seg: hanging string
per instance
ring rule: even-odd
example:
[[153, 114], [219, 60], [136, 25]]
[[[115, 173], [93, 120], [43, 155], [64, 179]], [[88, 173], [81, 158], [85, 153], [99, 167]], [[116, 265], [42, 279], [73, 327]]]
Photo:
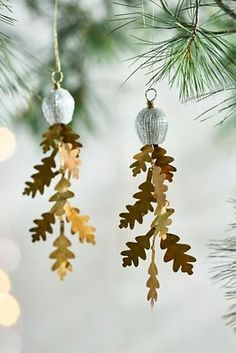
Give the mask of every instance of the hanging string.
[[[148, 88], [145, 93], [145, 96], [147, 100], [148, 106], [150, 108], [154, 107], [153, 106], [153, 102], [156, 98], [157, 96], [157, 92], [155, 88], [153, 88], [151, 82]], [[152, 9], [152, 21], [151, 28], [152, 26], [151, 37], [151, 47], [150, 54], [152, 57], [154, 50], [154, 31], [155, 19], [154, 17], [155, 13], [154, 4], [153, 2]], [[144, 0], [142, 0], [142, 17], [144, 29], [147, 29], [147, 27], [145, 15]], [[154, 61], [152, 58], [151, 63], [151, 65], [150, 72], [152, 78], [154, 74]], [[153, 97], [152, 99], [147, 98], [150, 93], [154, 96]], [[146, 44], [145, 52], [148, 53], [148, 49]]]
[[55, 0], [54, 10], [53, 23], [53, 31], [54, 45], [55, 65], [55, 70], [52, 74], [52, 80], [54, 84], [55, 88], [55, 89], [59, 88], [61, 83], [62, 83], [64, 76], [62, 71], [61, 68], [60, 54], [58, 36], [58, 28], [57, 24], [58, 10], [58, 0]]

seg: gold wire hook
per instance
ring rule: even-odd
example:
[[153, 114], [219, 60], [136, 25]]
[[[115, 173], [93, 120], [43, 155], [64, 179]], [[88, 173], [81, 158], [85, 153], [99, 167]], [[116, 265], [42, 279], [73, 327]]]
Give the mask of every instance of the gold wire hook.
[[54, 84], [55, 89], [58, 89], [63, 81], [64, 77], [64, 75], [61, 69], [60, 52], [59, 48], [58, 33], [57, 21], [58, 13], [58, 0], [55, 0], [54, 8], [53, 27], [54, 46], [55, 62], [56, 69], [52, 74], [52, 81]]
[[[154, 102], [157, 97], [157, 90], [154, 88], [148, 88], [145, 93], [145, 97], [147, 101], [147, 105], [149, 109], [152, 109], [154, 106]], [[148, 95], [150, 92], [154, 93], [153, 99], [152, 97], [151, 100], [148, 96]]]

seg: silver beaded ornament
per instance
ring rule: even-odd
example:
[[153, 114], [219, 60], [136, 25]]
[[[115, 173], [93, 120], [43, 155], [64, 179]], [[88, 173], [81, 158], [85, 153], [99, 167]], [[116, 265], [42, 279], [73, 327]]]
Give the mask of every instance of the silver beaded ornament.
[[74, 99], [68, 90], [62, 88], [58, 88], [52, 90], [43, 100], [42, 107], [43, 113], [45, 118], [50, 125], [59, 124], [59, 123], [64, 124], [69, 124], [72, 120], [75, 107], [75, 103]]
[[[136, 124], [135, 122], [137, 133], [143, 145], [159, 145], [164, 142], [167, 133], [168, 127], [168, 122], [166, 117], [164, 113], [160, 109], [154, 108], [154, 103], [153, 103], [157, 95], [157, 91], [153, 88], [151, 88], [146, 91], [145, 96], [147, 100], [147, 108], [142, 109], [139, 113], [136, 119]], [[154, 93], [154, 98], [150, 99], [147, 97], [150, 92]]]

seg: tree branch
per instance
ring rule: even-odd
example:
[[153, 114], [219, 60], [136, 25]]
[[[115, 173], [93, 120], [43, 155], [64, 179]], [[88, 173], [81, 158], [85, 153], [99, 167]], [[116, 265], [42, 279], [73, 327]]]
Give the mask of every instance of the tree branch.
[[236, 19], [236, 14], [228, 5], [224, 4], [223, 0], [215, 0], [215, 3], [227, 14], [231, 17], [231, 18]]

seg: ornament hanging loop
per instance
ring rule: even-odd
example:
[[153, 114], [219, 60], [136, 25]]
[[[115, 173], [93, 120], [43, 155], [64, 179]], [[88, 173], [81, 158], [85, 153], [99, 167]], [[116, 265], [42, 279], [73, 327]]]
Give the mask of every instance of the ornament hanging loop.
[[52, 71], [52, 76], [51, 76], [53, 84], [54, 84], [54, 89], [59, 89], [61, 86], [62, 81], [63, 83], [64, 75], [62, 71], [54, 71], [53, 73]]
[[[148, 89], [147, 89], [145, 93], [145, 97], [147, 101], [147, 105], [148, 109], [152, 109], [154, 106], [154, 102], [157, 97], [157, 90], [154, 88], [150, 88]], [[150, 98], [149, 99], [150, 94], [154, 97]]]

